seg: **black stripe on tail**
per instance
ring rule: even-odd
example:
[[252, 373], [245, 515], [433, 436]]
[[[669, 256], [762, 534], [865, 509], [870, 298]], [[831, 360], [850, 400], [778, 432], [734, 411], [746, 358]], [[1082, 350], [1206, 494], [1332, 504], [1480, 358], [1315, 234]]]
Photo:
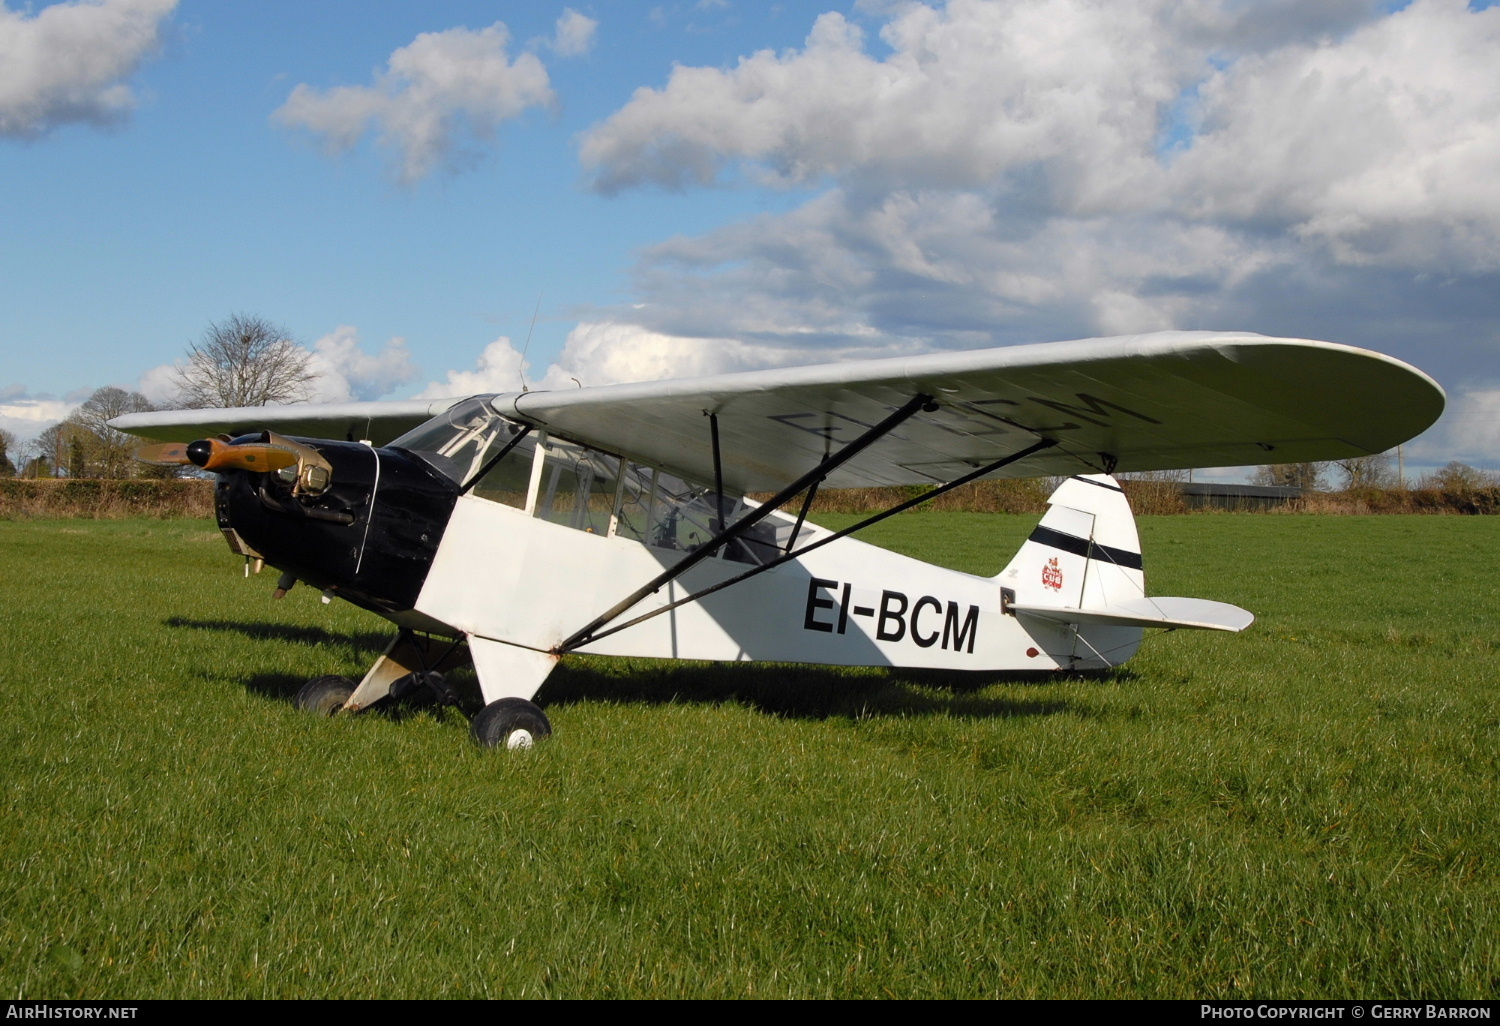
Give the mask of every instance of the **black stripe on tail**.
[[1095, 542], [1059, 532], [1050, 528], [1039, 526], [1031, 534], [1028, 540], [1074, 554], [1114, 564], [1122, 567], [1139, 570], [1143, 569], [1142, 553], [1100, 545]]

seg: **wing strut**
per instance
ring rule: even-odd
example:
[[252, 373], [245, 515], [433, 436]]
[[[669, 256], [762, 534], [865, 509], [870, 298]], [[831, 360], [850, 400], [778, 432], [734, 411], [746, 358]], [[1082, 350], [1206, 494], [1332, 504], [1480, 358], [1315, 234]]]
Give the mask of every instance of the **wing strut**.
[[712, 453], [715, 481], [715, 510], [717, 519], [714, 528], [717, 532], [723, 530], [727, 520], [724, 507], [724, 493], [718, 420], [717, 414], [706, 412], [710, 420]]
[[901, 512], [931, 500], [954, 489], [1057, 444], [1054, 439], [1042, 439], [1027, 448], [970, 472], [929, 492], [904, 501], [893, 507], [816, 541], [795, 552], [788, 551], [779, 557], [698, 592], [607, 629], [599, 629], [617, 614], [613, 611], [568, 639], [554, 651], [559, 655], [618, 632], [765, 572], [832, 542], [843, 538]]
[[[723, 527], [706, 543], [635, 591], [583, 628], [562, 642], [554, 651], [561, 654], [588, 643], [600, 629], [646, 597], [708, 558], [725, 545], [774, 512], [804, 490], [818, 482], [920, 411], [931, 412], [938, 409], [931, 396], [918, 394], [887, 417], [777, 493], [770, 499], [727, 527]], [[717, 437], [717, 424], [715, 416], [711, 421], [712, 433]], [[720, 516], [722, 517], [722, 489], [720, 495]], [[715, 457], [719, 453], [715, 443]]]
[[784, 551], [789, 554], [793, 549], [807, 515], [815, 498], [822, 479], [814, 481], [809, 487]]

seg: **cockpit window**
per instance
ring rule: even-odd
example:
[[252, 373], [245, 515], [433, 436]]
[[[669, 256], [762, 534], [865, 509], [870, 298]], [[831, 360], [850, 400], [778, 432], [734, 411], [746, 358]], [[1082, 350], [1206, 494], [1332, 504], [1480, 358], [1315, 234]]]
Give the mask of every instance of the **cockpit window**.
[[549, 438], [546, 449], [536, 506], [536, 517], [598, 535], [608, 535], [617, 485], [618, 459], [579, 445]]
[[[718, 533], [721, 526], [716, 495], [711, 488], [692, 484], [666, 472], [631, 464], [628, 468], [619, 511], [617, 533], [656, 548], [691, 552], [705, 544]], [[739, 562], [760, 563], [776, 558], [790, 535], [791, 523], [777, 513], [721, 549], [722, 558]], [[724, 514], [731, 524], [749, 510], [749, 504], [731, 495], [724, 498]]]
[[486, 399], [477, 397], [462, 402], [393, 441], [390, 446], [414, 453], [459, 485], [465, 484], [521, 430], [521, 426], [502, 417], [493, 410]]
[[[521, 509], [531, 508], [535, 517], [582, 531], [631, 539], [653, 548], [689, 552], [707, 544], [722, 528], [715, 491], [660, 470], [557, 438], [541, 440], [540, 433], [520, 440], [498, 463], [490, 464], [524, 428], [498, 415], [483, 397], [475, 397], [462, 402], [390, 443], [417, 455], [462, 487], [473, 481], [471, 494]], [[791, 539], [792, 520], [779, 511], [722, 548], [716, 557], [744, 563], [764, 563], [779, 556]], [[723, 499], [723, 516], [731, 523], [747, 513], [753, 504], [731, 494]], [[539, 454], [543, 463], [533, 479], [533, 464]], [[527, 495], [534, 480], [535, 495]]]

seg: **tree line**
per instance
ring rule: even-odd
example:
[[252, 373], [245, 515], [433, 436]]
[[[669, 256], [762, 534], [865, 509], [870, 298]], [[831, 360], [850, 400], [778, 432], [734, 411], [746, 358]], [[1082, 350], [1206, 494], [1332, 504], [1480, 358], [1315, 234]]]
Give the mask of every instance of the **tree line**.
[[1408, 481], [1397, 459], [1391, 452], [1333, 461], [1269, 465], [1257, 467], [1251, 479], [1253, 484], [1260, 485], [1295, 487], [1307, 492], [1339, 491], [1343, 492], [1384, 491], [1409, 488], [1459, 493], [1500, 485], [1500, 477], [1457, 461], [1453, 461], [1412, 481]]

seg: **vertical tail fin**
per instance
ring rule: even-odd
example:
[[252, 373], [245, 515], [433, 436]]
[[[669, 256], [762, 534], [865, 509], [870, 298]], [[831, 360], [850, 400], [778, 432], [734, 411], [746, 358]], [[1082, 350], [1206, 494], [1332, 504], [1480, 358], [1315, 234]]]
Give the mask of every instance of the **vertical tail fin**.
[[1104, 668], [1122, 663], [1137, 651], [1146, 627], [1241, 631], [1255, 618], [1243, 609], [1225, 603], [1189, 598], [1149, 598], [1146, 593], [1140, 542], [1132, 512], [1120, 484], [1105, 474], [1070, 477], [1048, 498], [1049, 510], [996, 581], [1001, 586], [1005, 610], [1018, 616], [1031, 634], [1049, 654], [1076, 669]]
[[1131, 508], [1119, 484], [1109, 475], [1087, 475], [1068, 479], [1048, 498], [1049, 510], [997, 580], [1014, 596], [1009, 600], [1015, 604], [1078, 608], [1102, 608], [1144, 598], [1145, 586], [1140, 542]]

